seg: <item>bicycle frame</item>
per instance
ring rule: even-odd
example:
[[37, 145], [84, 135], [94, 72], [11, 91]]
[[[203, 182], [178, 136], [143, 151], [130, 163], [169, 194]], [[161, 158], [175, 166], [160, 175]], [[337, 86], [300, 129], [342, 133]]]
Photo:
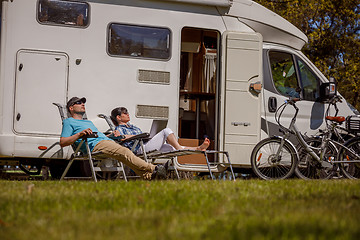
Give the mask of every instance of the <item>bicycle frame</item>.
[[[343, 148], [344, 149], [350, 152], [355, 158], [359, 160], [351, 160], [351, 162], [360, 162], [360, 157], [359, 155], [347, 147], [345, 146], [347, 142], [339, 132], [338, 130], [340, 130], [344, 132], [352, 137], [349, 141], [353, 138], [357, 137], [357, 136], [356, 132], [355, 134], [342, 127], [338, 126], [342, 123], [336, 122], [332, 122], [330, 125], [327, 121], [328, 121], [326, 118], [326, 122], [327, 130], [328, 135], [327, 140], [335, 146], [339, 146], [340, 148], [339, 149]], [[334, 117], [336, 117], [339, 111], [337, 107], [337, 102], [341, 102], [341, 97], [337, 96], [335, 96], [329, 101], [329, 105], [326, 111], [326, 116], [329, 116], [330, 106], [334, 106], [335, 110], [335, 114]], [[336, 141], [331, 138], [331, 134], [333, 134], [341, 141]], [[333, 163], [347, 163], [350, 161], [330, 161]], [[339, 157], [337, 156], [336, 160]], [[339, 152], [338, 150], [338, 154], [340, 154]]]
[[[322, 142], [321, 149], [323, 149], [319, 157], [314, 151], [311, 146], [307, 144], [299, 129], [297, 128], [296, 123], [296, 119], [299, 110], [295, 103], [298, 100], [291, 99], [286, 101], [283, 105], [278, 108], [278, 110], [275, 115], [276, 120], [278, 124], [283, 131], [284, 133], [284, 137], [281, 137], [281, 144], [279, 149], [277, 153], [277, 155], [279, 155], [284, 144], [284, 141], [289, 139], [290, 135], [295, 135], [298, 141], [302, 146], [314, 159], [320, 163], [321, 163], [322, 156], [323, 156], [326, 151], [326, 144]], [[291, 104], [295, 109], [295, 113], [292, 119], [288, 128], [287, 128], [282, 125], [281, 126], [280, 119], [282, 114], [287, 105]], [[277, 116], [277, 112], [282, 108], [281, 112], [280, 112], [279, 116]], [[294, 149], [298, 156], [298, 151], [294, 146]]]

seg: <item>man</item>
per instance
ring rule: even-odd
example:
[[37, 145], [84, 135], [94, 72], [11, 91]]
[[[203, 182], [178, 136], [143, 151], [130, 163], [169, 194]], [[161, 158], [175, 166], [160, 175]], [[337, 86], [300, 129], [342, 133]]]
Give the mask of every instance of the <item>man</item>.
[[73, 97], [68, 101], [66, 106], [68, 111], [71, 115], [71, 117], [64, 120], [60, 141], [61, 147], [72, 145], [73, 143], [78, 144], [80, 143], [82, 137], [97, 132], [98, 136], [97, 138], [88, 138], [88, 142], [90, 150], [95, 152], [100, 151], [111, 158], [118, 160], [130, 167], [136, 174], [147, 180], [158, 178], [166, 178], [167, 170], [167, 163], [164, 165], [155, 165], [147, 163], [135, 155], [127, 148], [120, 145], [106, 136], [98, 130], [90, 120], [84, 120], [83, 116], [85, 113], [85, 106], [86, 98]]

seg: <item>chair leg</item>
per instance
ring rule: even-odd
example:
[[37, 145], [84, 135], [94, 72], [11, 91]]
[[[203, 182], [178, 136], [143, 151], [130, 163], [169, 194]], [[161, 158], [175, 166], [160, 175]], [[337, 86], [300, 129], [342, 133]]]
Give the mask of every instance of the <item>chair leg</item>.
[[224, 152], [225, 156], [226, 155], [230, 168], [232, 176], [234, 181], [236, 180], [235, 177], [235, 176], [232, 165], [230, 161], [230, 158], [228, 152]]
[[215, 179], [212, 173], [210, 164], [208, 158], [206, 151], [203, 151], [204, 156], [205, 156], [209, 172], [212, 180], [216, 180]]
[[180, 180], [179, 172], [178, 171], [175, 165], [174, 160], [176, 158], [172, 157], [174, 158], [171, 158], [171, 161], [174, 168], [174, 170], [176, 174], [178, 180]]
[[86, 141], [86, 146], [88, 153], [88, 157], [91, 170], [92, 174], [92, 176], [95, 182], [97, 182], [97, 178], [95, 172], [95, 171], [93, 163], [93, 159], [92, 158], [90, 149], [88, 144]]
[[71, 158], [67, 166], [62, 175], [60, 179], [60, 181], [64, 179], [73, 162], [74, 161], [73, 157], [72, 160]]
[[124, 180], [127, 182], [128, 181], [126, 175], [123, 163], [121, 162], [119, 162], [123, 176]]
[[140, 146], [143, 152], [143, 157], [146, 162], [149, 163], [149, 161], [147, 157], [147, 154], [146, 153], [144, 144], [142, 140], [140, 140]]

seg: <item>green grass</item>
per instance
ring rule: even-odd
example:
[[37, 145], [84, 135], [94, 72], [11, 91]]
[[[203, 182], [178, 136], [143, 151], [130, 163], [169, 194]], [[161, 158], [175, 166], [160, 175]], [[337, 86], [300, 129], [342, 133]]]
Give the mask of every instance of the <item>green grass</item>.
[[103, 181], [98, 183], [79, 181], [0, 181], [0, 239], [37, 239], [161, 239], [360, 239], [360, 182], [355, 180], [304, 181], [298, 180], [270, 181], [251, 180], [227, 181], [193, 181], [135, 181], [126, 183], [122, 181]]

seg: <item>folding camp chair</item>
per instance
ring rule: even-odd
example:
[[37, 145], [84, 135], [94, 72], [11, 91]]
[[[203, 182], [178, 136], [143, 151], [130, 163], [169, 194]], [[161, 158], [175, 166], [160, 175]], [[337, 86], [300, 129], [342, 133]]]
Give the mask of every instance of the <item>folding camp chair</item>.
[[[149, 140], [150, 133], [141, 133], [143, 134], [136, 135], [123, 141], [130, 141], [135, 140], [134, 144], [131, 150], [134, 151], [135, 148], [139, 143], [142, 150], [140, 157], [144, 159], [145, 161], [153, 163], [158, 159], [170, 159], [172, 164], [171, 168], [175, 171], [177, 178], [180, 179], [179, 173], [175, 161], [176, 157], [180, 156], [196, 154], [203, 154], [206, 160], [207, 165], [208, 169], [211, 179], [215, 179], [212, 170], [212, 166], [221, 165], [225, 167], [229, 167], [230, 169], [233, 180], [235, 180], [235, 176], [233, 170], [229, 155], [227, 151], [208, 150], [204, 151], [198, 150], [190, 150], [186, 149], [182, 150], [178, 150], [163, 152], [157, 151], [157, 150], [149, 152], [145, 151], [144, 143]], [[226, 156], [227, 162], [210, 162], [208, 156], [210, 154], [218, 155], [222, 154]], [[115, 127], [109, 116], [104, 114], [98, 114], [98, 117], [105, 119], [108, 124], [110, 128], [109, 131], [114, 131]]]
[[[228, 152], [227, 151], [209, 150], [204, 151], [198, 150], [194, 150], [184, 149], [182, 150], [177, 150], [165, 152], [154, 151], [154, 152], [147, 153], [147, 158], [152, 160], [153, 162], [157, 159], [171, 159], [173, 166], [178, 178], [179, 178], [178, 170], [176, 166], [175, 159], [176, 157], [181, 156], [197, 154], [203, 154], [206, 160], [206, 162], [211, 179], [215, 180], [216, 179], [213, 173], [212, 167], [215, 166], [221, 165], [226, 168], [229, 167], [230, 169], [232, 179], [235, 180], [235, 175], [233, 169]], [[213, 162], [209, 161], [209, 154], [215, 155], [219, 155], [221, 154], [225, 155], [227, 162], [217, 162], [213, 161]]]
[[[140, 145], [141, 149], [144, 150], [144, 142], [145, 142], [150, 139], [149, 138], [150, 134], [148, 133], [142, 133], [126, 139], [124, 139], [121, 137], [112, 137], [110, 134], [109, 138], [111, 138], [117, 142], [122, 145], [123, 144], [127, 142], [134, 141], [134, 144], [131, 150], [132, 152], [143, 159], [147, 162], [149, 162], [146, 156], [146, 152], [144, 151], [143, 150], [144, 154], [139, 155], [135, 153], [135, 147], [139, 145]], [[105, 132], [105, 134], [109, 134], [116, 130], [115, 126], [109, 116], [108, 116], [104, 114], [98, 114], [98, 117], [104, 119], [107, 123], [109, 125], [109, 129]], [[139, 177], [137, 176], [131, 176], [131, 170], [129, 167], [125, 166], [125, 172], [128, 173], [128, 177]]]
[[[74, 143], [72, 146], [74, 152], [71, 156], [68, 163], [66, 168], [61, 177], [60, 180], [72, 178], [82, 179], [86, 178], [90, 178], [97, 182], [97, 176], [104, 178], [109, 178], [112, 174], [116, 173], [116, 177], [121, 172], [124, 180], [127, 181], [127, 179], [124, 168], [123, 163], [116, 160], [110, 158], [101, 152], [91, 152], [88, 143], [87, 139], [93, 137], [98, 137], [94, 134], [89, 136], [84, 136], [77, 147]], [[71, 166], [75, 160], [88, 161], [90, 167], [91, 173], [91, 177], [66, 177], [66, 173], [67, 174]], [[67, 110], [66, 106], [58, 103], [52, 103], [57, 106], [61, 117], [62, 121], [70, 116]], [[86, 153], [81, 152], [80, 149], [83, 144], [85, 145], [86, 149]], [[87, 119], [85, 114], [83, 119]]]

